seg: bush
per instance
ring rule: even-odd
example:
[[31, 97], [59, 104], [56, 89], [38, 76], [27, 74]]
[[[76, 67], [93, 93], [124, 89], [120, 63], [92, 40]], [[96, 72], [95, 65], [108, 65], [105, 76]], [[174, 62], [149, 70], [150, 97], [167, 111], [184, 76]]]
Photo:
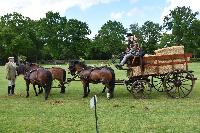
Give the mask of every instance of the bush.
[[193, 62], [200, 62], [200, 58], [191, 58], [190, 61]]

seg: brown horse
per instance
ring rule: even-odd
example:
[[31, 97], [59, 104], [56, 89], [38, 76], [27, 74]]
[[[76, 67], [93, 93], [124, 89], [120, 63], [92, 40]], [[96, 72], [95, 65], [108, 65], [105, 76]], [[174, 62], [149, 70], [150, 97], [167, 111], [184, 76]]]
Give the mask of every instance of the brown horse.
[[28, 63], [25, 65], [22, 64], [17, 67], [17, 71], [18, 75], [23, 74], [24, 76], [24, 78], [26, 82], [26, 86], [27, 96], [25, 97], [29, 97], [29, 85], [32, 84], [33, 84], [34, 90], [36, 94], [36, 96], [38, 95], [36, 89], [35, 85], [37, 85], [43, 87], [45, 91], [45, 100], [47, 100], [49, 94], [51, 89], [52, 81], [52, 76], [51, 72], [43, 68], [39, 67], [36, 64]]
[[[51, 68], [46, 68], [51, 72], [53, 79], [54, 80], [58, 80], [59, 81], [59, 85], [61, 89], [60, 93], [65, 93], [65, 88], [67, 87], [64, 86], [66, 78], [66, 73], [65, 69], [63, 69], [59, 67], [53, 67]], [[39, 94], [43, 92], [43, 91], [42, 87], [38, 86], [39, 90]]]
[[108, 88], [107, 97], [109, 99], [113, 97], [114, 90], [115, 84], [115, 74], [113, 69], [109, 67], [98, 67], [100, 68], [87, 67], [83, 62], [77, 61], [72, 61], [71, 63], [70, 61], [69, 68], [70, 73], [72, 76], [76, 75], [76, 71], [80, 77], [81, 81], [83, 85], [84, 90], [84, 94], [83, 97], [87, 97], [89, 93], [89, 83], [94, 83], [94, 84], [98, 83], [102, 83], [103, 84]]
[[59, 93], [65, 93], [65, 89], [66, 87], [64, 85], [66, 78], [66, 73], [65, 69], [58, 67], [54, 67], [47, 69], [52, 73], [53, 79], [54, 81], [55, 79], [59, 81], [59, 85], [61, 88], [61, 92]]
[[[59, 67], [53, 67], [51, 68], [47, 68], [47, 71], [48, 69], [51, 73], [53, 78], [53, 80], [57, 80], [59, 81], [59, 85], [61, 89], [60, 93], [65, 93], [65, 89], [66, 87], [64, 85], [66, 78], [66, 73], [65, 69], [63, 69]], [[41, 67], [40, 65], [35, 63], [31, 63], [31, 67], [32, 69], [36, 69]], [[42, 87], [38, 85], [39, 90], [38, 94], [42, 93], [43, 91]]]

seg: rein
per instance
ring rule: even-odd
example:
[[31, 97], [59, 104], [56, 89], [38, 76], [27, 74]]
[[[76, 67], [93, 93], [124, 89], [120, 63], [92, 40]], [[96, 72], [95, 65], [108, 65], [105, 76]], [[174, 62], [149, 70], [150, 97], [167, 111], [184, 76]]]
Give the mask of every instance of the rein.
[[[36, 71], [38, 71], [38, 67], [37, 69], [34, 69], [27, 72], [26, 73], [24, 76], [25, 79], [30, 80], [30, 74]], [[38, 74], [37, 72], [36, 79]]]

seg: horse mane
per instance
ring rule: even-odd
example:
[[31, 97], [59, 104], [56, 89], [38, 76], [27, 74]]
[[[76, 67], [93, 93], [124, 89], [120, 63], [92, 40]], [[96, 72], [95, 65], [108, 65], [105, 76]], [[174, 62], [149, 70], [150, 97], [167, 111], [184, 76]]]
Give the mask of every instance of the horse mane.
[[82, 67], [84, 68], [88, 68], [88, 67], [85, 63], [84, 61], [76, 60], [72, 60], [72, 62], [71, 60], [69, 64], [73, 65], [78, 64]]

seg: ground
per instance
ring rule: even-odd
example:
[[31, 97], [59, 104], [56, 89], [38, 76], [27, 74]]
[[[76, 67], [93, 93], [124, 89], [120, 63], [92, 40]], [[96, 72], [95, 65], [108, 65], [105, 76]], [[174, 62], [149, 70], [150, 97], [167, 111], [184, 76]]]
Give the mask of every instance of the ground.
[[[194, 70], [194, 74], [198, 79], [192, 92], [187, 98], [181, 99], [173, 99], [169, 97], [164, 93], [157, 92], [154, 90], [150, 99], [136, 99], [128, 92], [124, 86], [115, 86], [115, 95], [113, 99], [109, 100], [106, 99], [106, 94], [101, 93], [103, 86], [99, 84], [91, 85], [91, 92], [87, 98], [82, 98], [83, 90], [80, 82], [72, 82], [68, 85], [66, 85], [66, 94], [60, 94], [60, 89], [56, 88], [52, 89], [48, 100], [44, 101], [44, 93], [36, 97], [32, 86], [30, 89], [30, 97], [25, 99], [26, 93], [25, 83], [22, 76], [18, 76], [16, 83], [16, 95], [11, 97], [7, 96], [7, 82], [5, 78], [5, 73], [4, 66], [0, 66], [0, 132], [55, 132], [72, 132], [95, 133], [95, 119], [94, 110], [89, 108], [89, 101], [93, 95], [97, 95], [97, 110], [99, 127], [99, 131], [105, 133], [128, 132], [126, 133], [137, 132], [187, 132], [200, 132], [200, 91], [199, 89], [200, 85], [199, 78], [200, 74], [199, 63], [193, 63], [189, 65], [190, 70]], [[115, 69], [117, 79], [126, 79], [126, 73]], [[67, 65], [62, 65], [63, 68], [67, 69]], [[54, 86], [57, 84], [55, 81]]]

